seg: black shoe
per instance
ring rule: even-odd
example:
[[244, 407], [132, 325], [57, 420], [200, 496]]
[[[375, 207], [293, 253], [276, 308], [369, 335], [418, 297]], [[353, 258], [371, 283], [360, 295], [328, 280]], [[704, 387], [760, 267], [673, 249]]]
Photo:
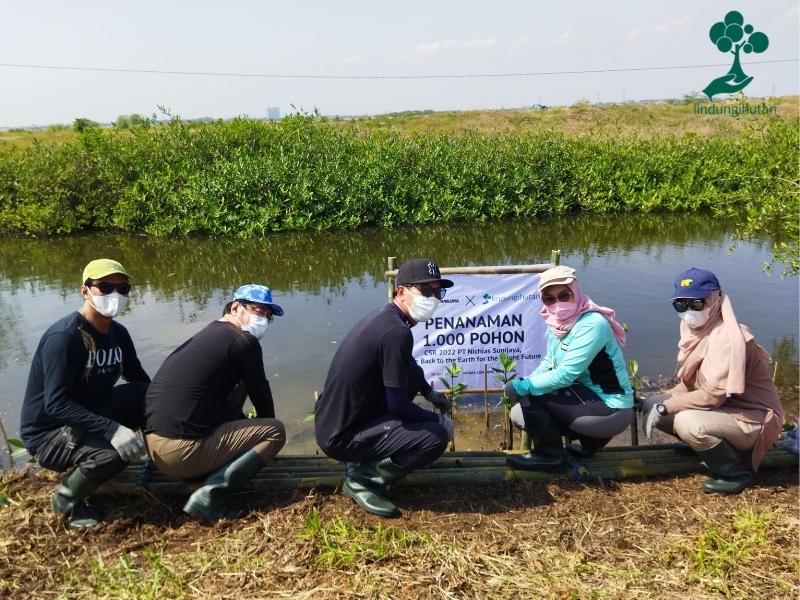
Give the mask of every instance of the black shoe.
[[65, 524], [68, 528], [78, 529], [94, 527], [102, 520], [102, 515], [99, 510], [87, 506], [84, 500], [101, 485], [85, 477], [78, 467], [71, 474], [64, 478], [52, 497], [51, 505], [55, 513], [63, 516]]
[[736, 451], [727, 441], [723, 440], [711, 449], [697, 452], [698, 457], [706, 464], [711, 472], [712, 477], [703, 483], [703, 492], [708, 493], [737, 494], [754, 483], [754, 473], [743, 464]]
[[183, 511], [192, 516], [205, 521], [211, 522], [224, 518], [239, 518], [243, 512], [229, 507], [225, 497], [228, 492], [243, 488], [265, 464], [263, 458], [253, 450], [249, 450], [240, 457], [210, 473], [206, 478], [203, 486], [193, 492], [184, 506]]

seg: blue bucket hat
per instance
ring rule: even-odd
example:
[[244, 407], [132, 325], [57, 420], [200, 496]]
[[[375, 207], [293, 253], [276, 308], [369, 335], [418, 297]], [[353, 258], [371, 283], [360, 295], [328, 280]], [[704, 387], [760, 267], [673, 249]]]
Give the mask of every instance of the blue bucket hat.
[[693, 267], [681, 273], [675, 280], [673, 299], [678, 298], [705, 298], [711, 293], [721, 289], [718, 279], [713, 273], [707, 270]]
[[237, 289], [233, 296], [233, 300], [242, 300], [261, 304], [268, 305], [275, 316], [283, 316], [284, 310], [272, 301], [272, 295], [270, 289], [266, 286], [255, 284], [246, 284]]

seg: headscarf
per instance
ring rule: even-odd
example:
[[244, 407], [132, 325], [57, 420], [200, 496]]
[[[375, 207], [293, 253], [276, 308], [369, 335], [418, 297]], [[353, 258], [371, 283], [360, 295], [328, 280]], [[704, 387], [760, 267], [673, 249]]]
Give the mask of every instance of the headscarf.
[[711, 300], [719, 299], [711, 308], [708, 321], [700, 328], [691, 328], [681, 321], [678, 361], [679, 365], [678, 376], [682, 381], [694, 381], [700, 369], [707, 385], [719, 389], [725, 389], [727, 395], [742, 394], [745, 388], [746, 350], [745, 345], [753, 336], [747, 330], [743, 331], [736, 318], [729, 298], [723, 290], [711, 293], [707, 298]]
[[550, 313], [547, 306], [543, 305], [539, 313], [543, 317], [551, 332], [557, 338], [562, 338], [567, 334], [582, 315], [587, 312], [598, 312], [608, 321], [619, 344], [624, 347], [626, 342], [626, 334], [624, 329], [615, 319], [615, 310], [598, 305], [587, 296], [583, 294], [577, 279], [566, 284], [572, 292], [575, 305], [575, 310], [568, 316], [560, 319]]

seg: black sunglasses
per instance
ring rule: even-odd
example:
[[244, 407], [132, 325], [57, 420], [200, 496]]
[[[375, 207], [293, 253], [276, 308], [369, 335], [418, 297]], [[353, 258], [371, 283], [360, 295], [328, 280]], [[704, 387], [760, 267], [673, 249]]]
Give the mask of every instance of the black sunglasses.
[[682, 313], [688, 310], [697, 311], [704, 310], [706, 301], [705, 298], [677, 298], [672, 300], [672, 304], [674, 308], [678, 313]]
[[562, 302], [567, 302], [571, 299], [573, 295], [570, 290], [563, 290], [556, 295], [558, 296], [542, 296], [541, 299], [543, 304], [549, 306], [553, 304], [557, 301]]
[[115, 289], [122, 295], [128, 295], [131, 289], [131, 285], [126, 282], [116, 284], [111, 282], [103, 281], [90, 281], [85, 284], [90, 287], [95, 287], [100, 291], [103, 296], [112, 293]]
[[412, 284], [412, 286], [420, 290], [422, 296], [427, 297], [434, 296], [441, 300], [446, 296], [446, 288], [435, 288], [428, 283], [423, 284]]

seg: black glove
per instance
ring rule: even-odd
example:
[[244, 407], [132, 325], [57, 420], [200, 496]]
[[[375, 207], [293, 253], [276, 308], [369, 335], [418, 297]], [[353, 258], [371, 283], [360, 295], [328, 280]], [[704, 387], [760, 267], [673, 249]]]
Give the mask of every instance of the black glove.
[[513, 385], [513, 379], [505, 384], [504, 389], [504, 395], [510, 400], [512, 404], [520, 402], [521, 398], [522, 397], [518, 394]]
[[424, 398], [443, 414], [447, 414], [450, 409], [450, 400], [445, 395], [438, 391], [432, 389]]

